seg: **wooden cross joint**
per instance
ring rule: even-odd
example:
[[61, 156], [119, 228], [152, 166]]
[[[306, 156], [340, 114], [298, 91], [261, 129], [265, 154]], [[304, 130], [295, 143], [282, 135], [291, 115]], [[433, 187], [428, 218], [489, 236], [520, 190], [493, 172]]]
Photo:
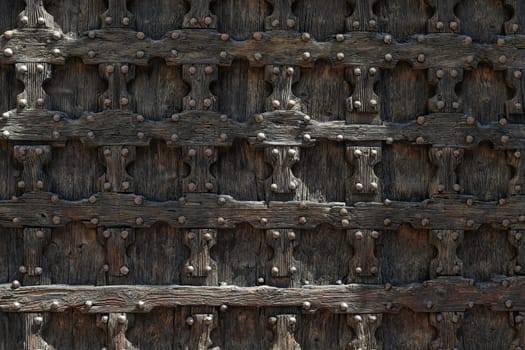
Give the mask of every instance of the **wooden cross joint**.
[[210, 8], [210, 3], [216, 0], [188, 0], [191, 4], [190, 10], [184, 17], [183, 24], [183, 28], [216, 28], [217, 22], [217, 16], [211, 13]]
[[436, 338], [432, 339], [431, 348], [434, 349], [462, 349], [461, 342], [458, 338], [457, 334], [462, 325], [464, 316], [464, 312], [441, 312], [430, 314], [430, 323], [437, 331]]
[[47, 177], [44, 171], [44, 167], [48, 164], [51, 158], [51, 147], [48, 145], [14, 145], [14, 157], [23, 167], [22, 172], [17, 185], [19, 192], [28, 192], [45, 190], [49, 188]]
[[511, 349], [521, 349], [525, 348], [525, 312], [521, 311], [515, 312], [509, 312], [509, 319], [511, 327], [514, 329], [515, 333], [514, 338], [512, 342]]
[[216, 111], [218, 108], [216, 95], [215, 97], [210, 90], [210, 84], [214, 81], [218, 79], [218, 66], [213, 64], [185, 64], [182, 66], [183, 72], [183, 79], [189, 84], [191, 89], [188, 95], [183, 98], [183, 108], [186, 110], [205, 110]]
[[518, 195], [523, 193], [523, 188], [525, 185], [525, 160], [522, 159], [525, 157], [525, 150], [518, 149], [513, 151], [507, 151], [507, 163], [513, 168], [513, 172], [514, 176], [510, 179], [508, 193], [511, 195]]
[[266, 231], [266, 239], [267, 243], [273, 250], [273, 254], [272, 258], [269, 262], [269, 266], [266, 280], [273, 281], [280, 285], [283, 279], [288, 283], [292, 281], [298, 280], [299, 268], [299, 262], [294, 258], [293, 253], [294, 249], [298, 244], [296, 234], [292, 229], [272, 229]]
[[297, 23], [297, 17], [293, 14], [292, 9], [292, 4], [298, 0], [264, 0], [273, 6], [273, 10], [272, 14], [265, 19], [265, 31], [278, 30], [291, 30], [295, 28]]
[[44, 253], [51, 237], [51, 229], [47, 228], [43, 228], [25, 227], [23, 233], [24, 250], [23, 251], [23, 262], [19, 267], [20, 281], [23, 281], [23, 285], [36, 285], [49, 284], [50, 282], [47, 259]]
[[429, 186], [429, 192], [430, 196], [441, 194], [457, 193], [461, 191], [456, 171], [457, 167], [462, 163], [464, 155], [464, 150], [448, 147], [442, 147], [440, 148], [434, 147], [429, 149], [429, 156], [430, 162], [435, 166], [436, 171]]
[[460, 29], [460, 22], [458, 18], [454, 15], [454, 9], [457, 4], [460, 0], [424, 0], [428, 5], [434, 8], [434, 13], [432, 17], [428, 19], [427, 24], [427, 30], [429, 33], [442, 32], [458, 32]]
[[376, 1], [372, 0], [361, 0], [354, 2], [354, 6], [352, 14], [346, 18], [346, 27], [347, 31], [379, 31], [378, 16], [374, 13], [373, 6]]
[[210, 346], [212, 346], [211, 333], [216, 326], [217, 319], [216, 315], [212, 314], [204, 313], [198, 313], [190, 315], [186, 319], [186, 323], [190, 331], [189, 340], [187, 341], [188, 349], [194, 349], [203, 350], [210, 349]]
[[211, 171], [211, 166], [218, 160], [218, 149], [214, 147], [196, 145], [194, 146], [182, 146], [183, 157], [183, 161], [190, 166], [190, 172], [188, 176], [182, 179], [183, 185], [183, 192], [186, 193], [190, 192], [194, 193], [217, 192], [217, 187], [216, 180]]
[[299, 81], [300, 73], [299, 67], [280, 65], [267, 65], [265, 68], [265, 80], [272, 85], [273, 91], [266, 101], [266, 111], [281, 110], [289, 110], [302, 111], [302, 104], [300, 99], [293, 94], [292, 87], [295, 83]]
[[266, 148], [265, 153], [266, 161], [272, 166], [273, 170], [272, 174], [265, 182], [268, 194], [272, 193], [276, 194], [291, 193], [295, 193], [296, 190], [300, 183], [299, 179], [295, 177], [292, 171], [292, 167], [300, 160], [300, 148], [287, 146], [273, 146], [275, 147]]
[[99, 242], [106, 248], [106, 262], [101, 269], [103, 281], [99, 284], [111, 284], [124, 283], [129, 280], [129, 273], [131, 272], [130, 259], [127, 254], [127, 250], [130, 245], [134, 243], [135, 239], [135, 233], [133, 228], [124, 227], [114, 228], [109, 228], [99, 227], [98, 232], [98, 236]]
[[274, 350], [300, 350], [301, 348], [299, 344], [295, 339], [294, 335], [296, 330], [297, 324], [297, 315], [291, 314], [283, 314], [269, 317], [269, 324], [273, 331], [274, 337], [271, 349]]
[[382, 343], [376, 338], [375, 333], [380, 326], [382, 321], [382, 314], [349, 314], [347, 317], [347, 324], [353, 329], [354, 337], [348, 345], [349, 345], [346, 349], [356, 350], [361, 349], [382, 349]]
[[134, 27], [134, 17], [132, 13], [128, 11], [127, 6], [128, 0], [108, 0], [108, 9], [101, 15], [102, 23], [102, 28], [119, 28]]
[[506, 84], [515, 92], [513, 97], [505, 102], [505, 107], [507, 115], [518, 114], [524, 114], [523, 98], [523, 94], [525, 90], [523, 85], [525, 81], [525, 77], [523, 75], [524, 70], [520, 69], [508, 69], [506, 73]]
[[379, 82], [380, 78], [379, 68], [371, 66], [361, 65], [356, 65], [345, 70], [346, 79], [352, 84], [354, 88], [352, 96], [348, 97], [346, 101], [347, 109], [349, 116], [349, 122], [356, 123], [363, 123], [376, 124], [380, 122], [379, 116], [380, 106], [380, 100], [374, 89], [375, 85]]
[[24, 89], [21, 93], [17, 95], [17, 110], [20, 112], [26, 110], [33, 110], [44, 109], [47, 95], [43, 87], [43, 85], [46, 80], [51, 78], [52, 66], [48, 63], [26, 62], [24, 63], [16, 63], [16, 75], [18, 80], [22, 81], [24, 85]]
[[19, 21], [20, 27], [31, 28], [54, 28], [55, 26], [54, 19], [52, 15], [47, 12], [43, 5], [43, 0], [25, 0], [26, 6], [24, 10], [20, 13], [19, 17]]
[[108, 82], [108, 88], [99, 98], [99, 103], [102, 109], [117, 109], [129, 111], [130, 109], [130, 97], [128, 92], [127, 85], [135, 76], [135, 66], [133, 65], [118, 63], [110, 63], [106, 64], [99, 64], [99, 73], [102, 78]]
[[51, 349], [54, 348], [47, 343], [42, 335], [42, 331], [45, 324], [48, 320], [47, 314], [39, 313], [28, 313], [23, 315], [23, 318], [26, 330], [25, 335], [25, 349]]
[[364, 283], [381, 283], [381, 275], [379, 262], [374, 253], [376, 240], [378, 239], [380, 234], [378, 231], [362, 229], [357, 230], [347, 230], [348, 239], [354, 250], [354, 255], [350, 261], [349, 268], [349, 274], [347, 278], [349, 282]]
[[362, 201], [379, 201], [381, 197], [380, 181], [373, 168], [381, 161], [381, 147], [377, 146], [346, 146], [346, 155], [347, 161], [354, 167], [353, 175], [346, 181], [347, 203], [351, 204]]
[[106, 171], [99, 179], [99, 184], [101, 191], [106, 191], [128, 193], [133, 193], [134, 189], [133, 178], [127, 172], [127, 167], [135, 160], [136, 152], [135, 146], [104, 146], [100, 148], [101, 157], [105, 164]]
[[110, 313], [108, 314], [102, 314], [97, 316], [97, 326], [105, 332], [106, 336], [106, 345], [107, 350], [119, 350], [123, 349], [130, 350], [139, 350], [126, 338], [126, 333], [129, 327], [131, 314], [121, 313]]
[[523, 18], [519, 15], [524, 13], [525, 9], [525, 4], [520, 0], [505, 0], [503, 5], [507, 4], [505, 5], [512, 7], [512, 16], [509, 20], [504, 23], [505, 34], [509, 35], [514, 34], [518, 34], [523, 32]]
[[463, 268], [463, 262], [457, 257], [457, 250], [463, 240], [464, 234], [464, 230], [430, 230], [430, 243], [437, 248], [437, 257], [431, 261], [430, 272], [431, 278], [435, 278], [441, 276], [461, 275]]
[[509, 230], [508, 235], [508, 239], [511, 245], [515, 248], [516, 254], [512, 260], [509, 265], [509, 275], [525, 275], [525, 232], [517, 230]]
[[448, 113], [453, 112], [459, 112], [463, 109], [461, 103], [455, 92], [455, 86], [463, 80], [463, 68], [429, 68], [427, 78], [429, 83], [436, 86], [436, 95], [430, 98], [428, 102], [429, 112], [444, 112]]
[[213, 229], [193, 229], [186, 232], [184, 238], [184, 244], [190, 248], [190, 255], [184, 266], [183, 279], [186, 283], [191, 283], [196, 281], [200, 284], [213, 285], [217, 285], [217, 264], [211, 257], [210, 250], [216, 244], [217, 234], [217, 230]]

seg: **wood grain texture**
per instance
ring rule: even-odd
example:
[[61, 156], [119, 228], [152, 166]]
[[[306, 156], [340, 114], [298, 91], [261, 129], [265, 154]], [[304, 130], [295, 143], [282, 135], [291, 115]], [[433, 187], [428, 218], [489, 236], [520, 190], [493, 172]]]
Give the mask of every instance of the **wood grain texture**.
[[525, 347], [523, 286], [524, 168], [523, 76], [525, 55], [523, 5], [518, 0], [336, 0], [327, 2], [307, 0], [78, 0], [17, 0], [4, 4], [0, 13], [0, 257], [0, 350], [23, 349], [211, 349], [492, 349]]
[[[442, 311], [463, 311], [469, 308], [469, 304], [489, 307], [492, 311], [525, 310], [525, 301], [521, 292], [523, 285], [523, 277], [510, 277], [495, 281], [474, 283], [472, 279], [463, 279], [458, 276], [426, 281], [422, 284], [414, 283], [400, 286], [355, 284], [335, 286], [314, 286], [298, 288], [252, 287], [223, 286], [219, 287], [187, 286], [137, 286], [123, 285], [98, 287], [58, 285], [31, 287], [22, 287], [12, 290], [9, 285], [3, 285], [0, 289], [0, 309], [4, 312], [31, 312], [64, 311], [73, 308], [88, 313], [117, 312], [145, 312], [157, 307], [172, 308], [180, 306], [205, 305], [211, 307], [219, 307], [224, 304], [233, 307], [249, 306], [254, 307], [304, 307], [303, 302], [308, 301], [312, 310], [327, 309], [336, 313], [371, 313], [398, 312], [403, 306], [419, 313]], [[86, 299], [94, 302], [89, 306], [85, 304]]]

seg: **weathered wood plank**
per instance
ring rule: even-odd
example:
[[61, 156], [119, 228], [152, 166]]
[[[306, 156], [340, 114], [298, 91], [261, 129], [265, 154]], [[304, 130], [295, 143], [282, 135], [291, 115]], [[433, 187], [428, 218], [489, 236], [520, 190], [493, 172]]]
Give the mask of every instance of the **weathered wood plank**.
[[188, 286], [152, 286], [144, 285], [130, 286], [123, 285], [94, 287], [90, 286], [73, 286], [63, 285], [31, 286], [12, 289], [10, 285], [0, 285], [0, 311], [5, 312], [45, 312], [49, 311], [62, 312], [72, 308], [88, 313], [125, 313], [148, 312], [157, 307], [172, 308], [183, 306], [204, 305], [215, 307], [225, 305], [233, 307], [291, 307], [304, 308], [305, 302], [309, 303], [309, 310], [327, 309], [335, 313], [383, 313], [397, 312], [402, 308], [407, 308], [416, 312], [457, 311], [465, 311], [476, 305], [488, 307], [493, 311], [525, 311], [525, 295], [521, 292], [525, 286], [525, 279], [521, 277], [511, 277], [491, 282], [476, 283], [472, 280], [451, 277], [400, 286], [361, 284], [322, 286], [310, 286], [301, 288], [247, 287], [224, 286], [220, 287]]
[[8, 117], [0, 123], [2, 133], [1, 138], [14, 141], [35, 141], [62, 144], [66, 141], [79, 138], [83, 143], [91, 147], [111, 145], [146, 146], [154, 139], [164, 140], [168, 146], [197, 145], [210, 146], [229, 146], [237, 138], [246, 139], [256, 147], [268, 145], [282, 145], [312, 147], [318, 140], [343, 141], [382, 141], [388, 144], [399, 141], [422, 145], [427, 144], [435, 146], [473, 148], [486, 141], [492, 142], [495, 149], [521, 149], [525, 140], [525, 124], [509, 124], [494, 122], [483, 124], [477, 123], [475, 118], [459, 114], [438, 113], [419, 117], [415, 120], [403, 124], [386, 122], [381, 125], [357, 124], [346, 124], [342, 121], [318, 122], [297, 111], [277, 111], [257, 114], [249, 119], [248, 123], [240, 123], [233, 120], [249, 118], [243, 117], [228, 118], [225, 114], [202, 111], [192, 111], [175, 114], [170, 118], [163, 118], [159, 121], [145, 120], [142, 115], [113, 110], [99, 113], [87, 114], [76, 120], [59, 112], [24, 113], [18, 114], [13, 111], [7, 113]]
[[56, 64], [64, 64], [66, 58], [75, 57], [81, 58], [85, 64], [98, 64], [110, 62], [126, 62], [137, 65], [147, 65], [152, 58], [159, 57], [165, 59], [168, 64], [212, 64], [229, 65], [234, 58], [247, 58], [252, 66], [272, 65], [290, 65], [311, 68], [319, 58], [328, 59], [335, 65], [350, 65], [363, 64], [381, 68], [393, 68], [398, 61], [408, 62], [420, 69], [432, 67], [446, 67], [469, 68], [476, 67], [479, 62], [488, 62], [498, 69], [510, 67], [523, 67], [525, 52], [518, 50], [524, 46], [525, 37], [520, 35], [501, 36], [498, 45], [473, 42], [469, 36], [453, 34], [437, 34], [419, 35], [404, 42], [396, 42], [391, 35], [366, 32], [354, 32], [350, 34], [341, 34], [326, 41], [317, 41], [298, 32], [274, 31], [259, 33], [256, 39], [236, 41], [213, 30], [196, 30], [187, 29], [168, 32], [161, 40], [154, 40], [130, 30], [112, 29], [90, 31], [88, 36], [76, 40], [66, 37], [54, 40], [52, 31], [42, 30], [19, 29], [12, 31], [10, 39], [2, 42], [0, 47], [4, 53], [0, 58], [0, 64], [11, 64], [15, 62], [42, 62]]
[[58, 196], [48, 192], [31, 192], [10, 200], [0, 201], [0, 225], [7, 227], [33, 226], [38, 227], [60, 227], [72, 221], [82, 221], [90, 225], [113, 226], [149, 227], [158, 222], [167, 222], [171, 227], [192, 228], [232, 228], [245, 221], [255, 228], [313, 228], [322, 223], [327, 223], [337, 228], [397, 229], [401, 224], [408, 223], [415, 228], [475, 230], [482, 224], [490, 224], [497, 229], [521, 229], [525, 227], [525, 196], [514, 196], [501, 205], [499, 201], [479, 201], [471, 196], [457, 196], [453, 198], [437, 198], [425, 200], [421, 202], [406, 202], [385, 200], [385, 203], [371, 202], [360, 202], [351, 207], [338, 202], [323, 203], [290, 201], [286, 202], [238, 201], [229, 196], [212, 194], [189, 194], [178, 201], [157, 202], [146, 200], [142, 196], [103, 192], [92, 195], [89, 199], [74, 201], [61, 200]]

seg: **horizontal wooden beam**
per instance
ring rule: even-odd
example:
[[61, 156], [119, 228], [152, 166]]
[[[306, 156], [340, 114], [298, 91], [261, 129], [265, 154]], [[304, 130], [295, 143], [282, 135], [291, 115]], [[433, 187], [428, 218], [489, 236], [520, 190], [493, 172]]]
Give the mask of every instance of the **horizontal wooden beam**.
[[451, 33], [440, 33], [414, 36], [409, 41], [397, 42], [389, 33], [355, 32], [333, 36], [330, 40], [321, 42], [303, 33], [275, 30], [257, 34], [255, 39], [240, 41], [233, 40], [228, 35], [211, 30], [179, 30], [167, 32], [160, 40], [154, 40], [132, 30], [114, 28], [90, 31], [87, 35], [75, 40], [63, 35], [59, 40], [53, 40], [53, 30], [20, 29], [12, 31], [12, 39], [2, 41], [2, 50], [10, 49], [12, 54], [0, 56], [0, 64], [11, 64], [15, 62], [33, 62], [37, 56], [40, 62], [48, 62], [54, 64], [64, 64], [67, 57], [79, 57], [87, 64], [95, 64], [111, 62], [126, 62], [131, 64], [146, 65], [153, 58], [162, 58], [169, 64], [186, 64], [203, 63], [229, 65], [236, 58], [248, 59], [251, 65], [260, 66], [271, 64], [285, 64], [303, 66], [312, 66], [319, 58], [328, 59], [335, 65], [365, 64], [385, 68], [392, 68], [400, 61], [410, 62], [416, 69], [425, 69], [429, 67], [457, 67], [472, 68], [482, 61], [488, 61], [497, 69], [512, 67], [525, 67], [525, 52], [519, 49], [525, 45], [525, 35], [497, 36], [492, 44], [473, 42], [470, 37]]
[[490, 224], [494, 227], [502, 229], [525, 229], [525, 196], [515, 196], [508, 199], [503, 205], [497, 201], [486, 202], [474, 200], [473, 197], [459, 195], [452, 198], [435, 198], [419, 202], [386, 201], [385, 203], [371, 202], [362, 202], [350, 207], [341, 202], [325, 203], [291, 201], [287, 202], [238, 201], [230, 196], [213, 194], [189, 194], [178, 201], [154, 202], [137, 195], [105, 192], [95, 194], [88, 199], [74, 201], [60, 200], [58, 196], [45, 192], [30, 192], [13, 199], [0, 201], [0, 225], [8, 227], [21, 227], [25, 226], [42, 227], [63, 226], [70, 222], [77, 221], [84, 222], [88, 225], [110, 227], [149, 227], [158, 222], [164, 222], [174, 227], [185, 228], [233, 228], [238, 224], [246, 222], [258, 229], [285, 228], [312, 229], [323, 223], [339, 228], [352, 228], [393, 230], [406, 223], [421, 229], [451, 229], [474, 230], [482, 224]]
[[380, 125], [358, 124], [347, 124], [343, 121], [319, 122], [312, 120], [305, 122], [305, 114], [295, 111], [277, 111], [264, 113], [252, 116], [246, 123], [239, 123], [219, 113], [203, 111], [190, 111], [176, 114], [171, 118], [161, 121], [144, 120], [142, 116], [132, 113], [114, 110], [97, 113], [87, 113], [79, 119], [71, 118], [60, 112], [39, 111], [20, 113], [13, 111], [6, 113], [4, 120], [0, 121], [0, 137], [17, 142], [63, 143], [71, 139], [79, 139], [86, 144], [94, 147], [104, 145], [124, 145], [147, 146], [152, 139], [163, 140], [170, 146], [177, 147], [189, 145], [228, 146], [236, 139], [246, 139], [255, 146], [286, 144], [296, 146], [311, 147], [319, 140], [330, 140], [340, 142], [355, 142], [380, 141], [388, 143], [395, 142], [466, 148], [476, 147], [480, 142], [491, 142], [496, 149], [513, 149], [522, 148], [525, 143], [525, 124], [502, 124], [495, 122], [483, 125], [474, 122], [462, 113], [438, 113], [420, 117], [416, 120], [405, 123], [392, 123], [386, 122]]
[[70, 309], [78, 309], [83, 312], [90, 313], [123, 312], [147, 312], [155, 308], [172, 308], [182, 306], [191, 306], [206, 305], [216, 307], [223, 305], [234, 307], [303, 307], [307, 313], [320, 309], [328, 309], [336, 313], [372, 313], [397, 312], [402, 308], [407, 308], [416, 312], [463, 311], [476, 305], [485, 306], [494, 311], [525, 311], [525, 277], [504, 278], [498, 281], [479, 283], [459, 277], [448, 277], [414, 284], [399, 286], [355, 284], [347, 285], [309, 286], [301, 288], [249, 287], [226, 286], [220, 287], [190, 286], [135, 286], [129, 285], [107, 286], [98, 286], [49, 285], [22, 287], [12, 290], [10, 285], [0, 285], [0, 312], [39, 312], [52, 311], [61, 312]]

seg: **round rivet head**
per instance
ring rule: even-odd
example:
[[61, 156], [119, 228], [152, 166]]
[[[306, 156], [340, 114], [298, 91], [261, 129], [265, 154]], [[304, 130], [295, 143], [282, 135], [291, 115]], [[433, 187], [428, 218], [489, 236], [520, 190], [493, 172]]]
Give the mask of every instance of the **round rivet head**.
[[337, 34], [336, 37], [335, 36], [337, 42], [341, 42], [345, 40], [345, 38], [343, 34]]
[[301, 38], [303, 41], [308, 42], [311, 38], [310, 34], [306, 32], [304, 33], [302, 33]]
[[137, 39], [142, 40], [145, 38], [145, 33], [141, 32], [137, 32], [136, 37]]
[[4, 34], [4, 38], [8, 40], [12, 38], [14, 33], [13, 31], [7, 30], [9, 31], [5, 31]]
[[467, 135], [465, 139], [466, 143], [470, 144], [471, 143], [472, 143], [474, 139], [473, 136], [469, 135]]
[[122, 266], [119, 271], [121, 271], [119, 272], [123, 275], [127, 275], [130, 271], [128, 267], [126, 266]]
[[458, 28], [458, 23], [456, 21], [452, 21], [449, 23], [449, 27], [452, 31], [456, 31]]
[[13, 280], [11, 283], [11, 289], [17, 289], [21, 287], [21, 283], [17, 280]]
[[419, 54], [417, 57], [417, 61], [420, 63], [424, 63], [426, 59], [425, 55], [423, 54]]
[[435, 26], [436, 29], [438, 30], [442, 30], [444, 27], [444, 23], [440, 21], [438, 21]]
[[220, 40], [224, 41], [228, 41], [230, 37], [229, 34], [225, 33], [222, 33], [220, 36]]
[[311, 58], [311, 54], [308, 52], [304, 52], [302, 55], [303, 60], [309, 60]]
[[26, 15], [22, 16], [20, 19], [20, 21], [23, 25], [27, 25], [29, 20], [28, 17], [29, 16], [24, 16]]
[[392, 42], [392, 36], [388, 34], [384, 36], [383, 39], [384, 43], [387, 44], [391, 44]]
[[3, 52], [4, 56], [9, 57], [13, 56], [13, 50], [10, 48], [5, 48]]
[[208, 26], [212, 24], [213, 20], [212, 17], [208, 16], [207, 15], [204, 19], [204, 24]]
[[342, 311], [347, 311], [348, 309], [348, 304], [344, 302], [342, 302], [341, 304], [340, 302], [339, 309]]
[[417, 124], [422, 125], [425, 123], [425, 117], [423, 116], [418, 116], [416, 120]]
[[511, 300], [506, 300], [504, 304], [505, 304], [506, 308], [512, 308], [513, 306], [513, 304]]
[[342, 61], [345, 57], [344, 53], [340, 52], [336, 54], [336, 59], [340, 61]]
[[505, 144], [509, 142], [509, 136], [505, 135], [502, 135], [500, 139], [501, 143]]
[[263, 133], [258, 133], [257, 135], [257, 139], [260, 141], [264, 141], [266, 138], [265, 134]]
[[394, 59], [393, 58], [392, 54], [388, 53], [386, 55], [385, 53], [384, 59], [385, 57], [385, 61], [390, 62]]
[[501, 55], [500, 57], [499, 55], [498, 62], [502, 64], [508, 63], [507, 62], [507, 57], [505, 55]]

